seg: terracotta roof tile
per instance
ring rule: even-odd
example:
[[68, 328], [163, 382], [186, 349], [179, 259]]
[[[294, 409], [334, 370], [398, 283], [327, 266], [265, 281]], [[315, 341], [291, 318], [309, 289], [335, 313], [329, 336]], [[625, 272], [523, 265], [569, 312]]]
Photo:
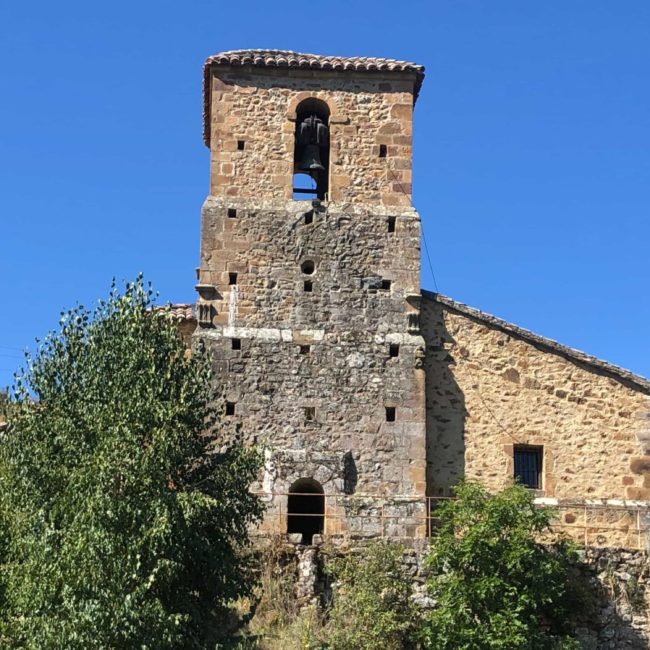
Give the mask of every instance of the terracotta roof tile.
[[171, 304], [155, 307], [156, 310], [168, 311], [172, 318], [183, 321], [196, 320], [194, 313], [194, 304], [184, 303], [179, 303], [177, 304]]
[[414, 101], [416, 100], [424, 78], [424, 66], [410, 62], [384, 58], [366, 57], [344, 57], [320, 55], [281, 50], [234, 50], [215, 54], [207, 58], [203, 67], [203, 132], [205, 145], [209, 146], [210, 135], [209, 74], [211, 66], [215, 65], [236, 66], [249, 65], [259, 67], [295, 68], [361, 72], [415, 72]]

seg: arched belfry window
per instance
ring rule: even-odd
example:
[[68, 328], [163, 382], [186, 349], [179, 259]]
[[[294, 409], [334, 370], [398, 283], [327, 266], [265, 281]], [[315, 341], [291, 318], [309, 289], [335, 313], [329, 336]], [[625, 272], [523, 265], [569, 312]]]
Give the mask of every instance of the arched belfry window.
[[312, 97], [301, 102], [296, 109], [296, 121], [294, 155], [294, 176], [293, 199], [317, 199], [324, 200], [328, 191], [330, 147], [329, 142], [329, 123], [330, 111], [326, 103]]
[[287, 533], [301, 533], [303, 544], [312, 544], [313, 534], [322, 534], [324, 529], [324, 511], [325, 501], [322, 487], [318, 481], [310, 478], [302, 478], [293, 483], [289, 491], [287, 511]]

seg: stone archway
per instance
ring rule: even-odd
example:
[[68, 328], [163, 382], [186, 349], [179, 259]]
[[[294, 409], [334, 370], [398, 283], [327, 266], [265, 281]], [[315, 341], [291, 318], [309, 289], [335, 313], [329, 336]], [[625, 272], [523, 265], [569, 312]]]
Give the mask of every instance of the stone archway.
[[297, 533], [302, 534], [302, 543], [311, 545], [314, 534], [323, 534], [324, 526], [325, 502], [323, 488], [319, 482], [310, 478], [300, 478], [292, 484], [289, 491], [287, 510], [287, 530], [288, 534]]

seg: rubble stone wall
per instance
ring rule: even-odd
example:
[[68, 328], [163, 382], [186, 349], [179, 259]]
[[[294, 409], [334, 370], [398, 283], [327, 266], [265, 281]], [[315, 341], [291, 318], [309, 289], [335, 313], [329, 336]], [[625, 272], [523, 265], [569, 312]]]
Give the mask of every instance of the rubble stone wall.
[[[584, 650], [646, 650], [650, 645], [650, 559], [647, 552], [610, 548], [588, 548], [581, 553], [579, 570], [582, 577], [585, 596], [588, 600], [587, 613], [576, 625], [575, 634]], [[296, 575], [295, 594], [299, 603], [305, 605], [329, 602], [331, 589], [324, 568], [332, 555], [343, 551], [329, 548], [323, 551], [320, 547], [286, 545], [282, 554], [285, 569]], [[406, 549], [403, 558], [403, 568], [406, 575], [410, 577], [413, 597], [416, 603], [425, 610], [435, 608], [435, 601], [427, 594], [426, 583], [428, 571], [425, 562], [428, 546], [422, 540]], [[356, 552], [364, 552], [359, 547]]]
[[[585, 499], [593, 500], [644, 501], [650, 499], [650, 397], [647, 391], [592, 365], [581, 363], [442, 304], [426, 297], [422, 304], [422, 330], [426, 341], [428, 482], [430, 495], [444, 495], [463, 476], [480, 482], [495, 491], [504, 487], [513, 477], [513, 446], [518, 445], [543, 445], [543, 484], [540, 496], [557, 498], [560, 504]], [[573, 520], [581, 514], [568, 513]]]
[[[378, 203], [394, 206], [410, 206], [412, 178], [411, 173], [413, 92], [415, 79], [414, 73], [355, 73], [318, 70], [231, 68], [219, 66], [212, 72], [211, 121], [211, 194], [218, 197], [272, 199], [290, 199], [292, 195], [295, 112], [300, 101], [311, 97], [325, 101], [330, 109], [330, 200], [361, 203]], [[380, 157], [380, 145], [386, 145], [386, 157]]]
[[[209, 319], [200, 317], [194, 339], [212, 351], [218, 400], [223, 412], [221, 424], [226, 435], [267, 450], [265, 472], [256, 490], [278, 493], [269, 507], [268, 528], [282, 527], [287, 505], [286, 493], [297, 479], [312, 478], [321, 484], [326, 496], [425, 496], [426, 487], [423, 340], [418, 331], [420, 221], [413, 208], [394, 209], [319, 203], [238, 201], [237, 217], [228, 217], [229, 200], [209, 196], [203, 208], [199, 312], [211, 309]], [[424, 502], [418, 505], [404, 504], [400, 511], [398, 536], [425, 535]], [[326, 533], [332, 536], [349, 532], [348, 502], [327, 498]], [[380, 522], [357, 517], [359, 535], [381, 535]], [[395, 217], [395, 232], [388, 231], [388, 216]], [[394, 421], [388, 421], [386, 408], [394, 408]], [[313, 272], [305, 273], [304, 262], [313, 262]], [[386, 531], [397, 516], [391, 511]], [[304, 281], [312, 282], [311, 291], [304, 291]], [[231, 284], [231, 273], [237, 273], [236, 284]], [[305, 222], [305, 213], [311, 213], [311, 223]]]

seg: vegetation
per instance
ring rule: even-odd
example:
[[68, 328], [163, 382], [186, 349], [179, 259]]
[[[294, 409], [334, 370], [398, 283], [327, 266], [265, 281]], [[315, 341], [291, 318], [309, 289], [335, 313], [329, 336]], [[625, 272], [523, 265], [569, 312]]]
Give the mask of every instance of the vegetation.
[[[577, 648], [570, 626], [586, 600], [575, 579], [576, 553], [566, 540], [540, 544], [549, 532], [553, 510], [536, 508], [531, 493], [517, 484], [493, 496], [474, 483], [461, 483], [456, 496], [436, 510], [437, 527], [430, 551], [428, 588], [436, 607], [424, 615], [412, 602], [410, 580], [403, 571], [403, 547], [390, 543], [374, 543], [328, 563], [333, 599], [325, 611], [299, 608], [294, 598], [295, 574], [279, 567], [286, 559], [272, 547], [258, 572], [259, 585], [254, 589], [252, 556], [243, 556], [248, 527], [261, 516], [261, 503], [247, 490], [260, 465], [254, 453], [222, 445], [211, 400], [209, 362], [199, 354], [190, 359], [167, 311], [152, 309], [152, 295], [139, 278], [121, 294], [116, 290], [92, 313], [81, 307], [63, 315], [60, 331], [48, 336], [8, 396], [0, 394], [0, 411], [10, 422], [0, 432], [0, 646], [19, 648], [228, 648], [270, 650], [395, 650], [415, 647], [439, 650], [543, 650]], [[232, 604], [239, 602], [241, 620], [250, 620], [245, 636], [232, 638]]]
[[437, 512], [439, 526], [428, 561], [431, 572], [428, 588], [437, 605], [427, 618], [421, 635], [425, 647], [440, 650], [541, 650], [556, 648], [579, 648], [578, 643], [570, 636], [570, 624], [583, 600], [576, 591], [573, 570], [577, 557], [571, 545], [563, 539], [550, 544], [539, 544], [540, 537], [549, 531], [553, 510], [536, 508], [532, 494], [522, 486], [515, 485], [494, 496], [477, 484], [463, 483], [457, 489], [457, 499], [446, 502]]
[[10, 426], [0, 437], [0, 646], [16, 648], [214, 648], [217, 633], [224, 630], [228, 603], [251, 592], [252, 579], [238, 555], [247, 540], [247, 527], [261, 515], [260, 503], [247, 489], [259, 465], [255, 456], [238, 448], [223, 448], [216, 432], [216, 413], [210, 405], [209, 363], [198, 357], [188, 359], [176, 329], [166, 310], [152, 310], [152, 292], [138, 279], [121, 294], [116, 290], [92, 313], [80, 306], [62, 317], [60, 331], [48, 336], [13, 387]]
[[337, 583], [333, 603], [323, 635], [327, 642], [326, 647], [332, 650], [401, 650], [412, 646], [411, 640], [417, 627], [418, 614], [411, 597], [411, 583], [405, 574], [402, 561], [404, 548], [397, 544], [385, 542], [373, 544], [362, 550], [360, 555], [350, 555], [333, 561], [330, 570]]
[[[328, 562], [326, 569], [333, 584], [333, 597], [330, 606], [321, 611], [314, 605], [300, 608], [295, 598], [296, 566], [278, 545], [270, 547], [262, 558], [260, 581], [254, 615], [247, 629], [248, 636], [241, 640], [237, 650], [252, 648], [259, 650], [399, 650], [414, 647], [412, 637], [417, 628], [418, 612], [411, 599], [411, 586], [402, 564], [403, 546], [388, 542], [376, 542], [345, 556], [338, 556]], [[248, 609], [246, 600], [243, 609]]]

